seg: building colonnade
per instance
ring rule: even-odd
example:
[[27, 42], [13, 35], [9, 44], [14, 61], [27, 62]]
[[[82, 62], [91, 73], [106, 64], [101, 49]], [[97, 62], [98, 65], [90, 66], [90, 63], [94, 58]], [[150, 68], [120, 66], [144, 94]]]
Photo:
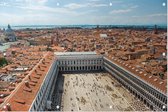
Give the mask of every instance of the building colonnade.
[[[163, 111], [167, 110], [167, 96], [161, 92], [157, 90], [151, 86], [145, 83], [141, 80], [130, 74], [116, 65], [106, 58], [104, 58], [104, 66], [105, 70], [109, 72], [124, 86], [134, 95], [146, 104], [149, 108], [153, 110], [158, 110], [160, 111], [165, 110]], [[165, 108], [162, 107], [166, 106], [165, 107]]]
[[68, 59], [60, 59], [58, 60], [59, 66], [59, 70], [61, 71], [65, 71], [63, 72], [68, 71], [87, 71], [102, 70], [103, 68], [103, 58], [95, 58], [79, 59], [70, 58]]

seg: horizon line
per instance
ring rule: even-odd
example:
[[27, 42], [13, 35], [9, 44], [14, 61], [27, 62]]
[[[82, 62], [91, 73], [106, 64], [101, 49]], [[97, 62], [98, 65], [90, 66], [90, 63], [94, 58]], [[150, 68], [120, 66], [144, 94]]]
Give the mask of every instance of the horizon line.
[[0, 27], [4, 26], [8, 26], [9, 25], [14, 27], [23, 26], [80, 26], [84, 25], [85, 27], [85, 25], [92, 26], [155, 26], [153, 25], [162, 26], [167, 26], [167, 24], [59, 24], [61, 25], [57, 24], [37, 24], [27, 25], [29, 24], [25, 25], [27, 24], [19, 25], [15, 25], [8, 24], [4, 25], [0, 25]]

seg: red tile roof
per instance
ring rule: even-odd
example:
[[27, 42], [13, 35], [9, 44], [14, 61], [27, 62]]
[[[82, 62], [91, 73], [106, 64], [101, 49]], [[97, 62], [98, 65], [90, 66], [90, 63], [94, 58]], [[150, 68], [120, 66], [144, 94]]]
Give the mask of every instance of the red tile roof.
[[[117, 64], [131, 72], [139, 77], [143, 80], [152, 85], [156, 88], [164, 93], [167, 93], [167, 87], [166, 89], [167, 81], [165, 80], [163, 80], [157, 77], [147, 73], [143, 71], [138, 70], [137, 68], [133, 66], [129, 67], [130, 65], [129, 64], [126, 66], [125, 67], [126, 63], [127, 62], [123, 62], [125, 63], [124, 65], [122, 61], [122, 63], [119, 63], [118, 58], [116, 61], [115, 59], [117, 58], [113, 58], [112, 60], [111, 58], [111, 61]], [[137, 70], [139, 71], [136, 71]]]
[[[48, 70], [52, 63], [54, 58], [52, 57], [54, 57], [53, 53], [49, 52], [48, 52], [40, 61], [29, 73], [22, 81], [12, 93], [10, 96], [5, 99], [4, 103], [1, 107], [0, 106], [1, 110], [5, 110], [7, 108], [2, 108], [4, 107], [9, 103], [12, 111], [28, 111], [40, 87], [42, 82], [43, 82], [45, 76], [48, 71]], [[43, 60], [43, 64], [42, 62]]]

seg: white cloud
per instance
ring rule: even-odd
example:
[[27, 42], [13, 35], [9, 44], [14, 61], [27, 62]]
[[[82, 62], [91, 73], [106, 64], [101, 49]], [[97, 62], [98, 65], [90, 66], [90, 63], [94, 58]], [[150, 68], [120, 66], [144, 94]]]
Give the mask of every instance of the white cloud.
[[49, 0], [16, 0], [16, 2], [20, 2], [28, 4], [38, 4], [43, 5]]
[[88, 6], [85, 4], [79, 4], [75, 3], [71, 3], [66, 5], [63, 7], [71, 9], [76, 9], [86, 7]]
[[167, 18], [167, 14], [165, 13], [155, 13], [157, 14], [152, 14], [140, 16], [131, 16], [134, 18], [138, 18], [143, 17], [147, 18], [148, 17], [159, 17], [163, 16], [161, 17], [166, 16]]
[[[25, 24], [70, 24], [71, 22], [75, 24], [76, 19], [73, 18], [82, 18], [81, 17], [81, 16], [89, 14], [94, 12], [98, 10], [86, 10], [79, 13], [78, 11], [70, 10], [68, 8], [62, 7], [49, 7], [41, 4], [37, 5], [33, 4], [25, 5], [25, 4], [18, 1], [18, 2], [13, 3], [12, 6], [13, 7], [17, 8], [21, 10], [19, 13], [1, 12], [0, 15], [0, 24], [7, 24], [9, 23], [14, 25]], [[81, 19], [79, 19], [80, 22]], [[66, 18], [68, 17], [69, 19]]]
[[36, 2], [37, 2], [36, 4], [32, 2], [35, 1], [35, 0], [26, 0], [23, 2], [27, 2], [28, 5], [23, 4], [25, 3], [18, 2], [13, 5], [13, 7], [20, 8], [18, 9], [23, 9], [23, 11], [35, 13], [33, 14], [43, 13], [41, 14], [45, 13], [43, 14], [47, 13], [58, 14], [74, 14], [72, 15], [78, 14], [74, 11], [72, 11], [65, 8], [57, 7], [50, 7], [45, 5], [44, 3], [48, 2], [46, 1], [48, 0], [36, 0]]
[[105, 7], [109, 5], [106, 4], [96, 4], [92, 5], [92, 7]]
[[120, 9], [118, 10], [113, 10], [109, 13], [112, 14], [117, 14], [122, 13], [126, 13], [131, 11], [131, 9], [128, 9], [124, 10]]
[[[45, 4], [48, 0], [37, 0], [37, 2], [41, 4]], [[34, 1], [35, 0], [33, 0], [33, 1]]]
[[140, 7], [138, 5], [134, 5], [134, 6], [129, 7], [132, 9], [134, 9]]
[[[66, 15], [65, 14], [72, 15], [76, 16], [75, 15], [79, 16], [77, 15], [81, 15], [91, 12], [93, 12], [93, 10], [87, 10], [79, 13], [79, 12], [72, 10], [68, 10], [71, 9], [76, 9], [84, 7], [102, 7], [107, 5], [103, 4], [93, 4], [91, 5], [90, 3], [86, 4], [80, 4], [72, 3], [67, 5], [63, 7], [50, 7], [45, 5], [45, 3], [49, 0], [14, 0], [17, 2], [11, 3], [11, 6], [21, 9], [23, 9], [24, 13], [25, 12], [31, 13], [30, 12], [35, 14], [36, 13], [43, 13], [41, 14], [45, 13], [58, 14]], [[2, 5], [4, 5], [3, 3]]]
[[87, 0], [91, 2], [97, 2], [101, 0], [99, 0]]
[[53, 15], [43, 14], [36, 14], [32, 13], [28, 14], [27, 13], [22, 15], [22, 16], [16, 14], [12, 14], [0, 13], [0, 24], [3, 25], [9, 24], [16, 25], [31, 25], [35, 24], [33, 25], [46, 24], [59, 24], [59, 22], [64, 22], [61, 20], [65, 18], [59, 19], [61, 18]]
[[57, 13], [72, 13], [70, 14], [74, 13], [75, 13], [75, 12], [67, 10], [68, 9], [62, 8], [53, 8], [45, 6], [37, 6], [31, 5], [29, 6], [16, 6], [19, 8], [27, 10], [30, 10], [42, 12], [46, 12]]
[[75, 3], [71, 3], [69, 4], [68, 4], [64, 6], [65, 8], [74, 9], [84, 8], [91, 7], [104, 7], [109, 5], [105, 4], [91, 3], [81, 4]]
[[157, 13], [155, 14], [144, 15], [138, 16], [140, 15], [136, 16], [132, 16], [129, 20], [133, 20], [131, 21], [138, 24], [143, 24], [141, 23], [146, 24], [166, 24], [167, 20], [167, 14], [165, 13]]
[[118, 14], [131, 12], [132, 10], [138, 7], [138, 5], [133, 5], [135, 6], [131, 6], [127, 9], [122, 9], [114, 10], [110, 11], [110, 14]]
[[[13, 2], [15, 0], [10, 0], [11, 2], [6, 2], [4, 3], [0, 1], [0, 6], [11, 6], [10, 10], [17, 9], [15, 12], [15, 10], [11, 13], [9, 10], [8, 12], [3, 10], [0, 11], [0, 24], [8, 24], [8, 23], [13, 25], [30, 24], [82, 24], [139, 24], [146, 23], [144, 24], [155, 23], [162, 23], [166, 21], [167, 14], [162, 13], [145, 15], [139, 16], [139, 14], [137, 13], [138, 16], [129, 16], [124, 13], [128, 13], [132, 11], [138, 7], [138, 5], [130, 4], [125, 4], [124, 8], [122, 6], [117, 9], [114, 7], [110, 7], [108, 2], [104, 3], [98, 2], [95, 1], [102, 1], [100, 0], [88, 0], [86, 1], [91, 1], [93, 2], [79, 3], [72, 3], [64, 5], [64, 4], [58, 7], [59, 6], [52, 7], [45, 5], [49, 1], [47, 0], [16, 0]], [[96, 7], [102, 7], [102, 8], [106, 7], [106, 5], [109, 12], [105, 12], [104, 8], [102, 11]], [[118, 3], [123, 1], [121, 1], [115, 0], [114, 2], [111, 0], [110, 2], [112, 2], [114, 6]], [[79, 9], [82, 8], [85, 10], [76, 10]]]
[[151, 14], [147, 16], [152, 17], [164, 16], [167, 16], [167, 14], [159, 13], [157, 14]]
[[10, 6], [10, 4], [6, 2], [0, 2], [0, 6], [4, 6], [5, 7]]

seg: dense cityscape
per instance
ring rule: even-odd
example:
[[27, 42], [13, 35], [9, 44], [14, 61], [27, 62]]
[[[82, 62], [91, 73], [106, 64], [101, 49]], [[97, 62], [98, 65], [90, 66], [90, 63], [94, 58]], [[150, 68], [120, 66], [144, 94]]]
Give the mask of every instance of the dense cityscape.
[[0, 111], [76, 111], [106, 111], [152, 111], [167, 112], [167, 33], [167, 0], [0, 0]]
[[[55, 52], [90, 52], [95, 51], [96, 53], [104, 56], [138, 76], [143, 80], [154, 86], [156, 88], [166, 94], [167, 78], [167, 62], [166, 58], [167, 54], [166, 49], [167, 34], [166, 29], [157, 29], [156, 24], [153, 29], [147, 29], [113, 28], [101, 28], [97, 27], [92, 29], [72, 28], [63, 28], [41, 29], [33, 29], [13, 30], [9, 24], [7, 30], [1, 30], [1, 47], [5, 46], [5, 44], [10, 43], [10, 47], [1, 52], [1, 59], [6, 61], [1, 61], [0, 78], [0, 92], [1, 96], [0, 100], [1, 106], [6, 104], [8, 102], [14, 103], [16, 105], [10, 109], [14, 110], [21, 110], [27, 107], [17, 106], [16, 102], [23, 104], [26, 102], [16, 97], [24, 97], [24, 95], [21, 95], [22, 91], [26, 91], [30, 92], [33, 91], [37, 92], [38, 89], [42, 80], [40, 77], [44, 77], [50, 66], [52, 60], [54, 59], [53, 54]], [[31, 89], [23, 86], [28, 77], [31, 81], [29, 85], [37, 87]], [[31, 93], [28, 99], [32, 102], [35, 93]], [[0, 108], [3, 110], [5, 108]]]

